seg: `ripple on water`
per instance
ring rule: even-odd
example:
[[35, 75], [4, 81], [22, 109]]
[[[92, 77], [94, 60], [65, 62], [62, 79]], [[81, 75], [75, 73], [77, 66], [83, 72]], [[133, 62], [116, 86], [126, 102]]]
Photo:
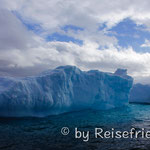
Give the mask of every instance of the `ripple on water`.
[[[146, 130], [150, 130], [150, 105], [138, 105], [130, 104], [129, 106], [121, 108], [104, 111], [92, 110], [86, 110], [77, 112], [65, 113], [60, 115], [54, 116], [49, 116], [41, 118], [32, 117], [14, 118], [0, 118], [0, 149], [9, 150], [15, 150], [19, 149], [24, 150], [31, 150], [35, 149], [39, 150], [41, 149], [48, 150], [52, 149], [59, 150], [77, 150], [75, 149], [81, 150], [85, 149], [96, 150], [128, 150], [150, 150], [150, 139], [95, 139], [93, 135], [88, 142], [83, 142], [83, 140], [74, 138], [74, 128], [77, 127], [84, 131], [88, 130], [93, 132], [95, 127], [103, 128], [105, 130], [109, 130], [112, 128], [114, 128], [121, 131], [125, 130], [129, 130], [134, 127], [136, 130], [140, 130], [142, 128], [146, 128]], [[61, 128], [65, 126], [70, 127], [70, 135], [63, 137], [60, 132]]]

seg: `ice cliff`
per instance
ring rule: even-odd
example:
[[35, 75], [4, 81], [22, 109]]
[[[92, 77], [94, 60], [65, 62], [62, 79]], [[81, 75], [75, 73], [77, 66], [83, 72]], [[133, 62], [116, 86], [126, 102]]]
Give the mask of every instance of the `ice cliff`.
[[133, 81], [132, 77], [128, 76], [125, 70], [119, 69], [114, 73], [107, 73], [101, 72], [97, 70], [86, 71], [82, 71], [78, 68], [74, 66], [60, 66], [53, 70], [46, 71], [37, 76], [24, 78], [12, 78], [0, 77], [0, 116], [43, 116], [51, 114], [57, 114], [76, 110], [87, 109], [108, 109], [122, 106], [128, 104], [128, 99], [130, 90], [132, 86]]

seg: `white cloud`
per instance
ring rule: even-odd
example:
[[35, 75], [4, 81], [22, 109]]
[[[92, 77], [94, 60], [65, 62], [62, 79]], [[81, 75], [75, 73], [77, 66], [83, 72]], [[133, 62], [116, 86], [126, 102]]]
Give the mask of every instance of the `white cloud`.
[[[34, 74], [46, 69], [55, 67], [59, 65], [67, 65], [65, 64], [76, 65], [83, 69], [99, 69], [103, 71], [115, 71], [116, 68], [126, 68], [129, 70], [129, 74], [133, 75], [137, 81], [144, 81], [141, 79], [147, 78], [150, 74], [150, 53], [137, 53], [130, 47], [126, 49], [119, 47], [117, 39], [115, 37], [107, 35], [107, 30], [121, 21], [126, 18], [129, 18], [133, 20], [138, 24], [142, 24], [146, 25], [148, 30], [150, 27], [150, 4], [149, 0], [140, 1], [142, 0], [118, 0], [114, 1], [106, 0], [105, 1], [101, 0], [75, 0], [77, 1], [69, 0], [35, 0], [37, 1], [29, 0], [28, 1], [22, 0], [15, 0], [11, 1], [5, 0], [1, 0], [0, 5], [1, 9], [0, 14], [0, 71], [17, 76], [28, 75]], [[71, 42], [47, 42], [42, 39], [46, 34], [50, 34], [54, 32], [58, 32], [72, 36], [75, 38], [83, 40], [83, 45], [80, 46]], [[29, 31], [28, 31], [17, 17], [12, 14], [12, 10], [20, 14], [23, 20], [27, 23], [35, 23], [40, 25], [45, 31], [40, 37]], [[69, 24], [84, 28], [83, 31], [74, 32], [70, 30], [66, 33], [60, 29], [62, 27]], [[105, 23], [107, 25], [107, 29], [99, 31], [98, 27]], [[103, 50], [99, 50], [99, 46], [108, 47]], [[141, 45], [144, 47], [150, 42], [145, 40], [145, 45]]]
[[31, 0], [26, 1], [24, 0], [13, 0], [15, 1], [2, 0], [4, 6], [8, 8], [10, 10], [15, 10], [19, 12], [26, 20], [27, 21], [31, 22], [33, 21], [38, 23], [42, 25], [43, 27], [44, 28], [49, 29], [50, 32], [57, 29], [61, 26], [68, 24], [71, 24], [79, 26], [90, 29], [95, 28], [101, 23], [105, 23], [107, 24], [109, 28], [115, 25], [125, 18], [130, 18], [134, 20], [139, 24], [145, 24], [150, 27], [150, 12], [149, 7], [150, 5], [149, 0], [143, 0], [145, 1], [137, 0], [118, 0], [112, 1], [108, 0], [102, 1], [104, 0], [92, 0], [94, 1], [86, 0], [75, 0], [77, 1], [69, 0], [48, 0], [50, 1], [42, 0], [35, 0], [37, 1]]
[[145, 43], [140, 46], [142, 47], [150, 47], [150, 41], [146, 39], [145, 38]]
[[[136, 80], [140, 81], [144, 78], [148, 76], [150, 73], [149, 64], [150, 66], [150, 54], [148, 53], [142, 53], [144, 54], [137, 53], [131, 48], [119, 50], [114, 47], [110, 49], [101, 50], [97, 49], [98, 45], [93, 43], [88, 43], [82, 46], [77, 45], [71, 42], [70, 43], [64, 42], [55, 42], [57, 41], [53, 42], [45, 43], [44, 46], [40, 46], [35, 48], [28, 49], [27, 51], [22, 51], [14, 50], [8, 53], [4, 52], [0, 54], [0, 58], [3, 58], [3, 60], [9, 60], [5, 66], [5, 67], [0, 65], [1, 70], [6, 70], [4, 71], [11, 73], [9, 74], [20, 75], [32, 75], [46, 69], [50, 68], [54, 68], [59, 65], [75, 65], [84, 70], [93, 69], [98, 69], [104, 71], [109, 71], [113, 72], [118, 68], [127, 68], [130, 75], [134, 76]], [[21, 68], [25, 68], [24, 69], [22, 73], [20, 72], [17, 74], [18, 71], [23, 69]], [[10, 58], [12, 57], [13, 59]]]

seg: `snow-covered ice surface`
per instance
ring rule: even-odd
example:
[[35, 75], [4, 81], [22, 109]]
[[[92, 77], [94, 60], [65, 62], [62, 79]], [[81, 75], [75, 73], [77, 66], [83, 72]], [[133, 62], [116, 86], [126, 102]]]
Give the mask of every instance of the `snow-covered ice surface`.
[[133, 86], [133, 87], [130, 94], [130, 100], [129, 98], [130, 102], [141, 103], [150, 103], [150, 85], [144, 85], [139, 83], [134, 85]]
[[20, 78], [12, 78], [0, 77], [0, 116], [44, 116], [52, 114], [57, 114], [76, 110], [87, 109], [108, 109], [122, 106], [128, 104], [129, 93], [132, 86], [133, 81], [132, 77], [127, 75], [126, 70], [118, 69], [114, 74], [101, 72], [97, 70], [86, 71], [82, 71], [74, 66], [61, 66], [53, 70], [49, 70], [42, 73], [37, 76], [32, 77]]

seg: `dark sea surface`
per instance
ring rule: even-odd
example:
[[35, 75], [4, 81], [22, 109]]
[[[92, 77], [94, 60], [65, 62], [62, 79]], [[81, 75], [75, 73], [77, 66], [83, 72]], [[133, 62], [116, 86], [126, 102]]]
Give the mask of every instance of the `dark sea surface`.
[[[126, 138], [128, 139], [122, 138], [95, 138], [95, 128], [101, 128], [105, 131], [111, 131], [111, 129], [122, 131], [130, 131], [132, 127], [138, 131], [144, 128], [146, 132], [150, 130], [150, 105], [133, 104], [129, 104], [128, 106], [120, 108], [109, 110], [104, 111], [92, 110], [85, 110], [76, 112], [66, 113], [58, 115], [39, 118], [40, 117], [31, 117], [9, 118], [0, 118], [0, 150], [150, 150], [150, 139], [141, 137], [137, 138]], [[90, 135], [88, 142], [83, 141], [83, 138], [77, 139], [75, 137], [75, 130], [76, 126], [80, 131], [89, 131]], [[62, 127], [68, 127], [71, 132], [67, 135], [62, 135], [61, 131]]]

